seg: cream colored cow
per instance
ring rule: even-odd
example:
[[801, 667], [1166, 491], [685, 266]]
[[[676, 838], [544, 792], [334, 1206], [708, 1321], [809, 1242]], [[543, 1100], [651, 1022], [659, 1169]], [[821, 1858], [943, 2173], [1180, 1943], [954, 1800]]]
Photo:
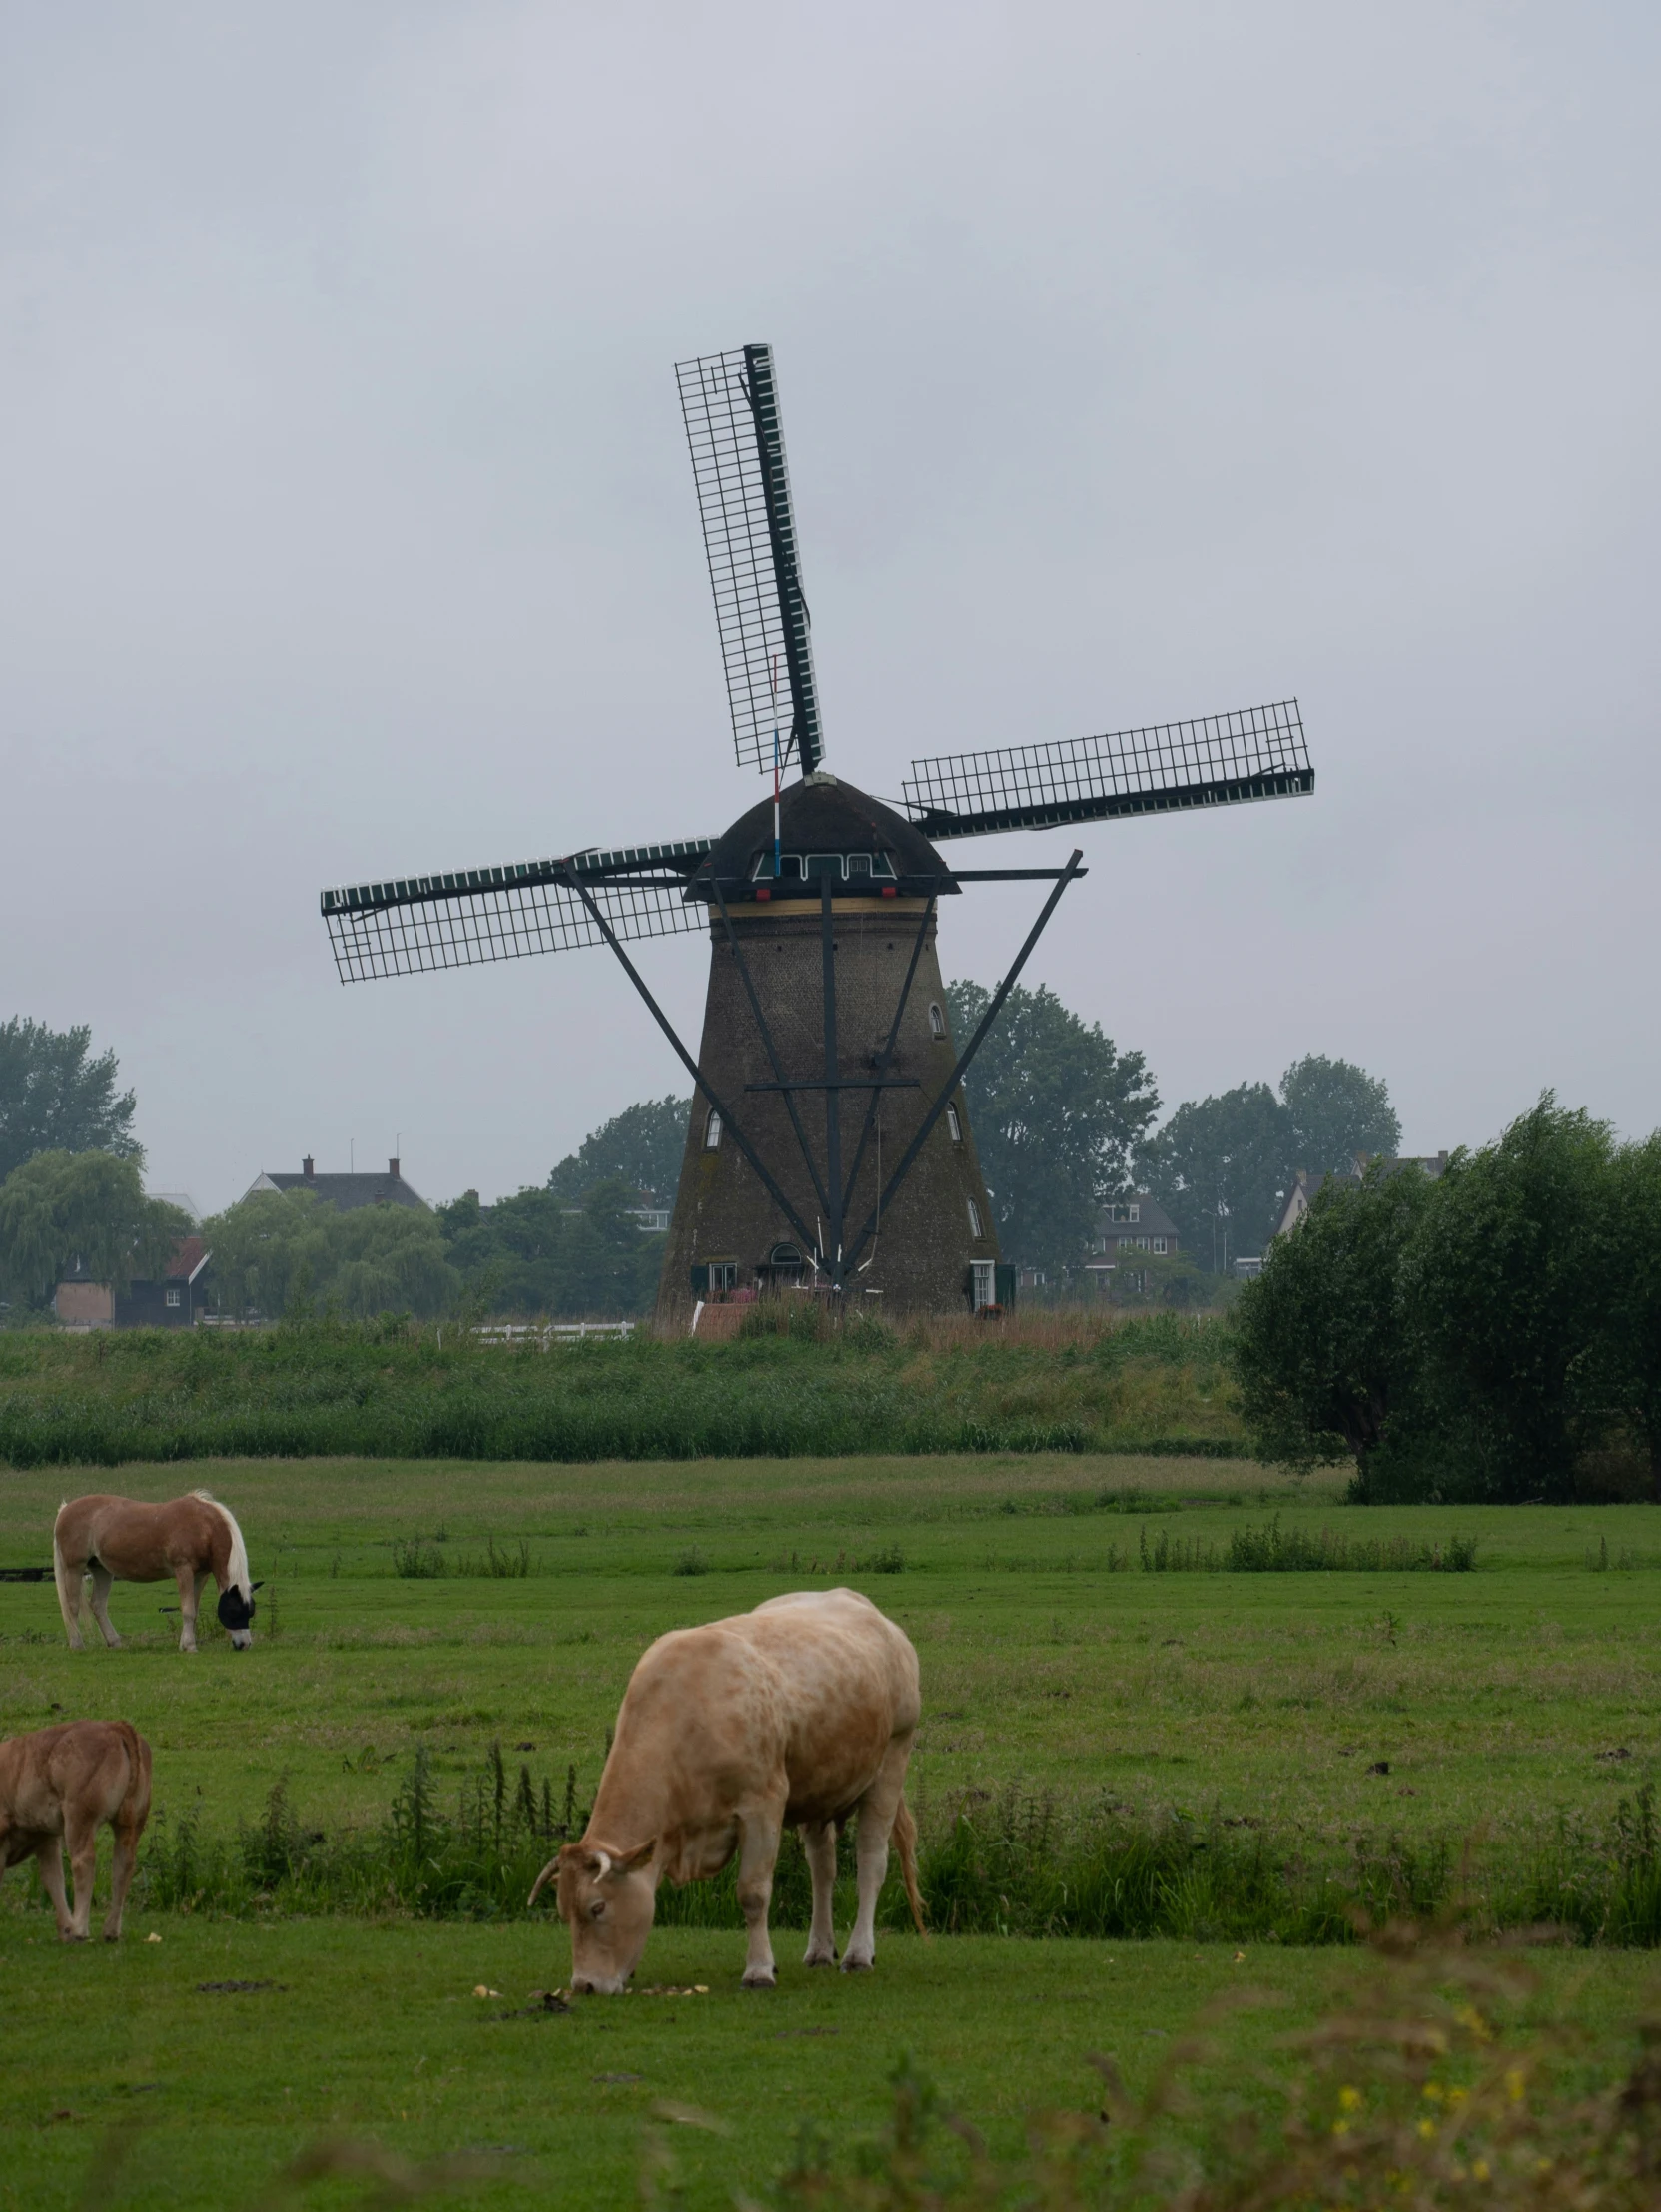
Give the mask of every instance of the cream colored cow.
[[620, 1993], [639, 1963], [653, 1921], [657, 1885], [713, 1878], [737, 1856], [737, 1891], [749, 1934], [744, 1985], [771, 1988], [777, 1978], [767, 1922], [775, 1863], [784, 1828], [799, 1827], [812, 1874], [814, 1912], [805, 1963], [828, 1966], [836, 1962], [832, 1909], [837, 1826], [857, 1813], [857, 1911], [842, 1970], [868, 1969], [874, 1961], [874, 1914], [894, 1838], [916, 1925], [924, 1924], [916, 1878], [915, 1828], [902, 1792], [920, 1710], [918, 1662], [909, 1638], [865, 1598], [849, 1590], [779, 1596], [750, 1613], [661, 1637], [643, 1654], [628, 1686], [586, 1834], [543, 1868], [530, 1896], [554, 1876], [559, 1913], [571, 1931], [575, 1989]]

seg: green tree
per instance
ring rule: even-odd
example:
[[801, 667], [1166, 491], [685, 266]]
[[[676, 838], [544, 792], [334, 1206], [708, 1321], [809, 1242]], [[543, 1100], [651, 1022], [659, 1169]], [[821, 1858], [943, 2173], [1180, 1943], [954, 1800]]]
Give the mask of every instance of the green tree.
[[1259, 1456], [1303, 1469], [1347, 1453], [1356, 1463], [1358, 1497], [1368, 1496], [1374, 1457], [1392, 1424], [1398, 1429], [1418, 1409], [1423, 1354], [1403, 1299], [1404, 1263], [1434, 1206], [1438, 1187], [1415, 1166], [1391, 1171], [1375, 1165], [1360, 1182], [1329, 1182], [1316, 1194], [1306, 1215], [1288, 1235], [1272, 1240], [1260, 1277], [1244, 1285], [1230, 1321], [1231, 1356], [1245, 1417]]
[[1177, 1223], [1187, 1255], [1214, 1272], [1226, 1272], [1234, 1257], [1261, 1254], [1272, 1233], [1291, 1174], [1296, 1139], [1291, 1116], [1267, 1084], [1244, 1084], [1223, 1095], [1181, 1105], [1163, 1128], [1139, 1148], [1137, 1178], [1159, 1199]]
[[[1086, 1025], [1045, 986], [1032, 991], [1016, 986], [964, 1079], [972, 1127], [1005, 1256], [1022, 1263], [1057, 1269], [1078, 1264], [1092, 1244], [1098, 1207], [1127, 1188], [1131, 1153], [1158, 1111], [1159, 1102], [1141, 1052], [1121, 1052], [1097, 1024]], [[991, 995], [982, 985], [967, 981], [951, 984], [947, 994], [954, 1037], [961, 1051], [986, 1011]]]
[[624, 1318], [648, 1311], [655, 1294], [666, 1237], [644, 1231], [629, 1209], [638, 1203], [639, 1185], [616, 1176], [592, 1185], [579, 1208], [567, 1203], [548, 1188], [528, 1187], [485, 1208], [471, 1192], [437, 1210], [448, 1257], [470, 1294], [489, 1312], [519, 1318]]
[[1600, 1254], [1605, 1293], [1602, 1323], [1594, 1348], [1576, 1377], [1589, 1425], [1598, 1421], [1626, 1430], [1648, 1455], [1654, 1495], [1661, 1502], [1661, 1132], [1618, 1149], [1609, 1165]]
[[578, 1204], [599, 1182], [619, 1179], [637, 1192], [663, 1205], [672, 1202], [677, 1187], [692, 1102], [671, 1096], [631, 1106], [589, 1134], [577, 1151], [561, 1160], [548, 1175], [548, 1190], [568, 1204]]
[[81, 1153], [97, 1150], [143, 1162], [143, 1151], [131, 1131], [136, 1103], [132, 1091], [117, 1094], [118, 1069], [114, 1050], [90, 1058], [90, 1028], [81, 1025], [60, 1033], [33, 1021], [15, 1017], [0, 1027], [0, 1184], [27, 1159], [46, 1151]]
[[11, 1296], [41, 1307], [50, 1301], [57, 1283], [80, 1266], [89, 1277], [126, 1290], [134, 1277], [156, 1275], [191, 1224], [181, 1210], [144, 1195], [137, 1158], [100, 1149], [74, 1153], [58, 1150], [36, 1152], [0, 1182], [0, 1279]]
[[330, 1307], [359, 1319], [394, 1310], [433, 1319], [452, 1310], [461, 1280], [449, 1259], [438, 1219], [423, 1209], [383, 1204], [340, 1212], [310, 1191], [257, 1192], [204, 1224], [203, 1234], [213, 1253], [213, 1275], [222, 1310], [239, 1317], [251, 1311], [276, 1320]]
[[1291, 1119], [1294, 1165], [1321, 1172], [1352, 1171], [1355, 1154], [1396, 1154], [1400, 1143], [1400, 1122], [1389, 1101], [1387, 1084], [1347, 1061], [1311, 1054], [1292, 1064], [1281, 1077], [1280, 1098]]
[[1611, 1307], [1613, 1145], [1608, 1125], [1559, 1106], [1549, 1093], [1489, 1147], [1454, 1155], [1437, 1188], [1434, 1235], [1417, 1239], [1404, 1269], [1404, 1292], [1451, 1412], [1468, 1435], [1467, 1495], [1502, 1502], [1572, 1497], [1576, 1454], [1597, 1425], [1587, 1402]]

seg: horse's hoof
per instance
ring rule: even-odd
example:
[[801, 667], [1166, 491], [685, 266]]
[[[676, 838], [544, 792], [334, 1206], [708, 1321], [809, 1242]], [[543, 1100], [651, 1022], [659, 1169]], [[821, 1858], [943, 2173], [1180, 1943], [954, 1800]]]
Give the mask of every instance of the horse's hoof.
[[843, 1958], [841, 1962], [841, 1971], [845, 1973], [865, 1972], [874, 1970], [874, 1959], [857, 1957], [850, 1955]]
[[803, 1964], [810, 1968], [833, 1967], [837, 1961], [837, 1952], [833, 1949], [826, 1952], [809, 1953], [804, 1957]]
[[742, 1987], [754, 1990], [770, 1990], [776, 1987], [776, 1972], [771, 1971], [764, 1973], [746, 1972], [742, 1980]]

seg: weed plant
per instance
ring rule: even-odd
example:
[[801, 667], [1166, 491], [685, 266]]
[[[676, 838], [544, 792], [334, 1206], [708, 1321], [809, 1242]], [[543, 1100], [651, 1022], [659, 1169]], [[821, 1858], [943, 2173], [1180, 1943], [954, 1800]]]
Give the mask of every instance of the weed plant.
[[[1216, 2065], [1215, 2033], [1228, 2006], [1215, 2005], [1177, 2042], [1140, 2097], [1131, 2095], [1113, 2058], [1091, 2059], [1103, 2086], [1091, 2109], [1029, 2114], [1019, 2150], [997, 2156], [975, 2125], [949, 2109], [934, 2083], [903, 2054], [891, 2072], [892, 2114], [882, 2135], [846, 2150], [809, 2122], [777, 2190], [786, 2212], [967, 2212], [1043, 2205], [1053, 2212], [1149, 2212], [1179, 2204], [1191, 2212], [1261, 2212], [1330, 2206], [1359, 2212], [1480, 2205], [1496, 2212], [1649, 2212], [1661, 2194], [1661, 2060], [1654, 2026], [1645, 2024], [1624, 2073], [1588, 2090], [1569, 2037], [1522, 2037], [1512, 2022], [1538, 1982], [1519, 1956], [1473, 1953], [1454, 1928], [1389, 1923], [1372, 1934], [1370, 1969], [1314, 2027], [1291, 2040], [1296, 2060], [1288, 2076], [1240, 2080], [1189, 2077]], [[646, 2173], [673, 2185], [675, 2164], [665, 2142], [649, 2137]]]

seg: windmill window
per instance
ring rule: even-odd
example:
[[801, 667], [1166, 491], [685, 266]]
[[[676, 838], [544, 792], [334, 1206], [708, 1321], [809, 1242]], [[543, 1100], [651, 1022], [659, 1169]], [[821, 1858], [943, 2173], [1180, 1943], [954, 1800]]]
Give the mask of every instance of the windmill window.
[[977, 1312], [995, 1303], [996, 1280], [994, 1263], [990, 1261], [972, 1261], [971, 1267], [972, 1302]]
[[979, 1239], [983, 1234], [982, 1218], [976, 1201], [971, 1197], [967, 1202], [967, 1208], [972, 1237]]
[[945, 1017], [942, 1009], [938, 1003], [931, 1003], [929, 1010], [929, 1023], [932, 1036], [937, 1040], [944, 1040], [947, 1035]]
[[948, 1105], [946, 1111], [946, 1119], [951, 1140], [955, 1143], [962, 1143], [962, 1128], [960, 1119], [955, 1106]]
[[844, 873], [843, 856], [836, 853], [811, 853], [806, 856], [806, 874], [810, 881], [828, 877], [840, 880]]
[[711, 1292], [726, 1291], [736, 1288], [738, 1271], [737, 1262], [710, 1262], [708, 1268], [708, 1287]]
[[[774, 854], [769, 846], [757, 858], [752, 870], [752, 881], [774, 881]], [[778, 875], [780, 879], [789, 878], [800, 879], [803, 872], [802, 855], [794, 853], [782, 853], [779, 857]]]
[[719, 1148], [722, 1130], [721, 1116], [717, 1109], [711, 1108], [707, 1116], [704, 1135], [704, 1149], [713, 1151]]

